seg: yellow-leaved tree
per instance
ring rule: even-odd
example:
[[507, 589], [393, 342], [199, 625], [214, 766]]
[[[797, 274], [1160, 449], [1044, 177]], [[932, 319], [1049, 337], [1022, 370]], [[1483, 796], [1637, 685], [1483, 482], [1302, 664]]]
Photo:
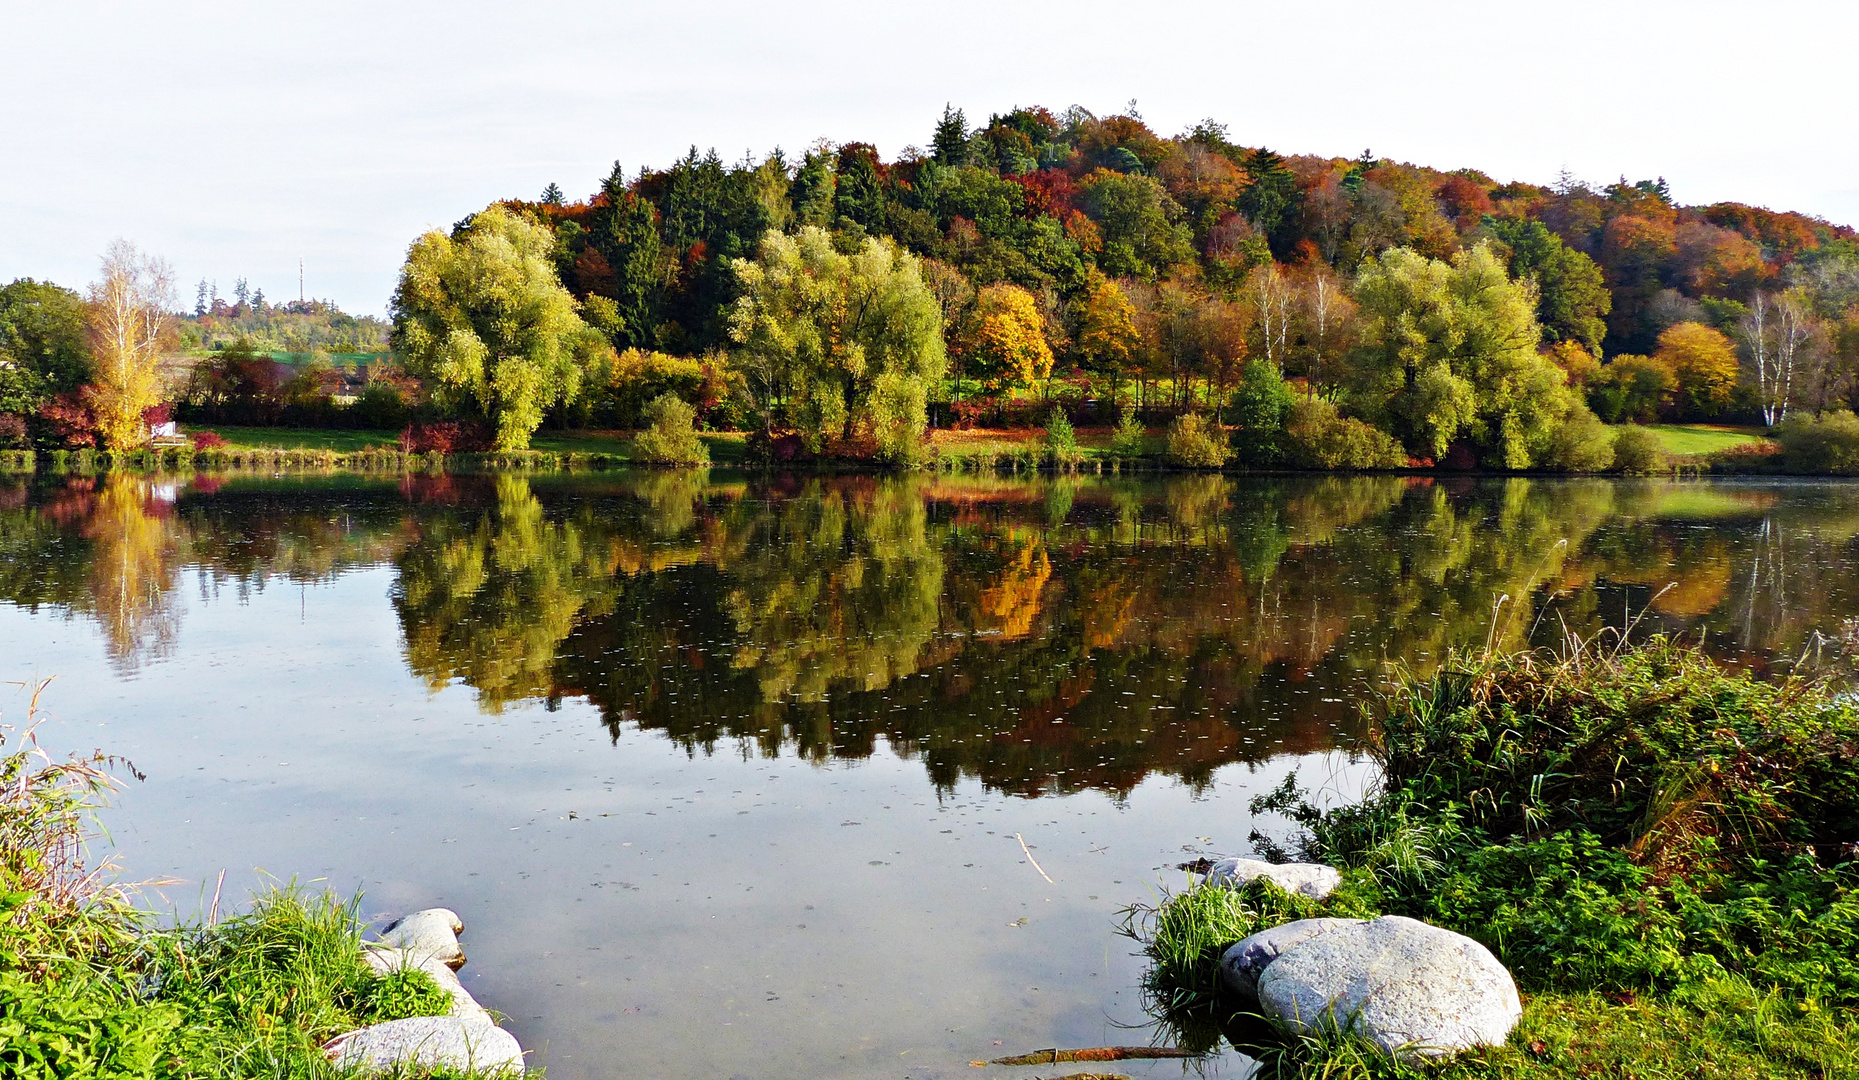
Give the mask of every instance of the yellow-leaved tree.
[[1730, 403], [1740, 374], [1740, 363], [1734, 342], [1719, 331], [1695, 322], [1681, 322], [1668, 327], [1659, 337], [1654, 357], [1671, 368], [1676, 377], [1679, 391], [1691, 409], [1702, 416], [1714, 416]]
[[89, 321], [95, 367], [93, 382], [84, 388], [84, 399], [90, 408], [105, 446], [112, 450], [136, 447], [147, 441], [146, 410], [160, 403], [162, 396], [159, 369], [161, 341], [175, 305], [172, 268], [164, 260], [142, 254], [133, 243], [119, 238], [110, 245], [103, 259], [101, 279], [89, 289]]
[[1045, 321], [1032, 294], [1019, 286], [1004, 283], [987, 286], [978, 293], [975, 312], [959, 342], [969, 371], [981, 379], [992, 394], [1034, 384], [1050, 375], [1054, 359], [1046, 338]]

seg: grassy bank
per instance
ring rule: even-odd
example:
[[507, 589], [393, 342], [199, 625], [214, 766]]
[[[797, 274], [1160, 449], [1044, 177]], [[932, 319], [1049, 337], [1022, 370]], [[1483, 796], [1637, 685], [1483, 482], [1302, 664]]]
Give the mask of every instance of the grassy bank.
[[1658, 424], [1646, 426], [1654, 434], [1667, 454], [1682, 457], [1705, 457], [1727, 451], [1749, 451], [1768, 445], [1769, 441], [1762, 428], [1699, 424]]
[[1221, 950], [1256, 929], [1311, 915], [1403, 914], [1466, 934], [1486, 944], [1511, 969], [1525, 995], [1525, 1018], [1508, 1045], [1427, 1073], [1447, 1077], [1829, 1077], [1859, 1074], [1859, 863], [1859, 708], [1824, 683], [1798, 678], [1766, 682], [1723, 669], [1696, 648], [1660, 640], [1632, 650], [1588, 645], [1557, 656], [1454, 657], [1432, 676], [1403, 678], [1373, 705], [1374, 752], [1385, 772], [1378, 792], [1358, 805], [1319, 811], [1291, 784], [1256, 803], [1255, 811], [1282, 811], [1300, 827], [1283, 847], [1255, 836], [1263, 852], [1327, 862], [1345, 870], [1345, 886], [1323, 904], [1293, 898], [1262, 882], [1238, 890], [1200, 886], [1131, 912], [1129, 928], [1152, 958], [1145, 988], [1156, 1012], [1203, 1046], [1219, 1035], [1260, 1048], [1283, 1076], [1403, 1076], [1421, 1073], [1347, 1043], [1285, 1045], [1223, 995], [1216, 978]]
[[361, 960], [361, 924], [355, 902], [283, 888], [257, 898], [248, 911], [187, 925], [160, 926], [84, 856], [89, 814], [112, 785], [107, 758], [55, 761], [37, 747], [30, 721], [22, 730], [0, 729], [8, 750], [0, 759], [0, 1075], [13, 1080], [230, 1080], [234, 1078], [316, 1080], [342, 1075], [325, 1060], [319, 1045], [340, 1032], [385, 1020], [445, 1013], [451, 1001], [430, 977], [415, 970], [375, 976]]

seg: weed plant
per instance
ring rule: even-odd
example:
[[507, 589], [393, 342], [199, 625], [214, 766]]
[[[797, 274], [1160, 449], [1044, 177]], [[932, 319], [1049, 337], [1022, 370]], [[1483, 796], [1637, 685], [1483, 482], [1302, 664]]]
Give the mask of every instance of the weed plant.
[[1131, 912], [1126, 925], [1151, 958], [1145, 989], [1154, 1010], [1178, 1027], [1204, 1031], [1210, 1022], [1264, 1050], [1268, 1077], [1404, 1077], [1420, 1073], [1349, 1039], [1260, 1040], [1217, 986], [1222, 948], [1258, 928], [1312, 915], [1402, 914], [1481, 940], [1510, 968], [1526, 995], [1526, 1016], [1507, 1048], [1461, 1057], [1436, 1076], [1859, 1077], [1859, 863], [1859, 705], [1827, 683], [1802, 676], [1767, 681], [1723, 668], [1694, 646], [1657, 637], [1630, 649], [1613, 640], [1569, 643], [1559, 654], [1455, 654], [1430, 675], [1399, 674], [1371, 705], [1372, 751], [1383, 770], [1378, 792], [1361, 804], [1320, 811], [1291, 780], [1252, 806], [1289, 815], [1302, 831], [1284, 847], [1254, 835], [1265, 855], [1325, 861], [1344, 870], [1344, 887], [1322, 904], [1297, 901], [1255, 883], [1242, 890], [1201, 885]]
[[199, 1080], [226, 1078], [336, 1078], [340, 1073], [325, 1060], [319, 1044], [344, 1031], [389, 1019], [445, 1013], [451, 1000], [429, 975], [412, 970], [377, 976], [362, 962], [357, 902], [281, 888], [258, 898], [249, 912], [223, 920], [162, 930], [134, 906], [130, 892], [113, 881], [112, 866], [91, 866], [85, 854], [91, 813], [112, 786], [110, 767], [123, 764], [97, 756], [57, 762], [36, 742], [36, 693], [26, 725], [0, 731], [0, 920], [0, 1076], [12, 1080]]

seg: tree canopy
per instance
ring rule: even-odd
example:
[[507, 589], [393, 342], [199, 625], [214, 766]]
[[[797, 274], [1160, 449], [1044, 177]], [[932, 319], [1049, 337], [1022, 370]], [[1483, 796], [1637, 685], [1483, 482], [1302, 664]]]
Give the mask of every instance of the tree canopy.
[[561, 285], [552, 262], [554, 238], [546, 227], [497, 205], [470, 218], [449, 236], [434, 230], [417, 239], [410, 249], [391, 305], [394, 320], [393, 343], [410, 371], [432, 383], [435, 397], [451, 407], [480, 415], [493, 427], [496, 449], [524, 449], [548, 407], [575, 399], [586, 367], [611, 349], [578, 317], [576, 299]]

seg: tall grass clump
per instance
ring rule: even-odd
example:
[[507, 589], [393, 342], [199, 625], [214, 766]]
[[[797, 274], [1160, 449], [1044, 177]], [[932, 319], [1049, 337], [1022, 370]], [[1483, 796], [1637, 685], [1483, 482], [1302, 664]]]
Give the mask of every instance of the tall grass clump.
[[445, 1013], [451, 1000], [429, 975], [411, 970], [377, 977], [362, 961], [357, 903], [285, 888], [259, 897], [248, 912], [222, 920], [164, 929], [134, 906], [131, 891], [117, 882], [111, 864], [92, 865], [87, 848], [94, 811], [114, 786], [110, 768], [124, 764], [97, 755], [57, 761], [39, 745], [36, 692], [23, 727], [0, 727], [0, 1075], [11, 1080], [165, 1080], [169, 1078], [334, 1078], [319, 1045], [340, 1032], [388, 1019]]

